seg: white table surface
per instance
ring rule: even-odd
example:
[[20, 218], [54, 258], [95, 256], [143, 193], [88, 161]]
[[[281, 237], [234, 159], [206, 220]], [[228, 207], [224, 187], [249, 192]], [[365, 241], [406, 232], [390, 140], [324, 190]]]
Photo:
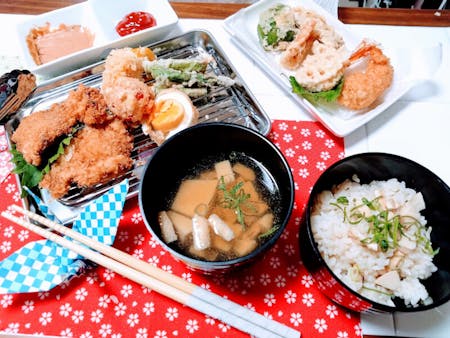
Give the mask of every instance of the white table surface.
[[[427, 167], [443, 179], [446, 183], [450, 185], [450, 159], [448, 158], [450, 143], [450, 27], [411, 27], [360, 25], [348, 25], [349, 29], [362, 36], [371, 38], [388, 47], [416, 49], [414, 53], [405, 52], [406, 56], [411, 55], [418, 69], [425, 74], [432, 71], [442, 61], [441, 66], [430, 80], [414, 88], [380, 115], [345, 138], [346, 155], [369, 151], [389, 152], [409, 158]], [[182, 19], [168, 38], [193, 29], [205, 29], [210, 31], [266, 112], [275, 119], [309, 120], [313, 119], [263, 73], [255, 63], [245, 55], [234, 45], [225, 31], [220, 20]], [[362, 315], [363, 334], [413, 337], [448, 337], [450, 330], [450, 302], [437, 309], [422, 313], [387, 315]], [[6, 62], [18, 62], [19, 48], [16, 35], [3, 33], [0, 42], [0, 54], [4, 68]], [[27, 16], [0, 14], [0, 31], [9, 32]]]

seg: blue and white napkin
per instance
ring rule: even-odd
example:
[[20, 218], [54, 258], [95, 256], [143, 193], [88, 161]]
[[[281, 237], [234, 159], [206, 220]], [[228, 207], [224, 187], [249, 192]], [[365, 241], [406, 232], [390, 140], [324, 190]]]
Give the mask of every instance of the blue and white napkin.
[[[29, 243], [0, 262], [0, 294], [11, 293], [37, 292], [47, 291], [78, 274], [87, 266], [87, 262], [79, 255], [49, 240], [44, 239]], [[107, 245], [113, 245], [129, 186], [127, 179], [108, 191], [86, 206], [73, 223], [72, 229]], [[37, 196], [33, 195], [42, 213], [51, 220], [57, 221], [48, 209]]]

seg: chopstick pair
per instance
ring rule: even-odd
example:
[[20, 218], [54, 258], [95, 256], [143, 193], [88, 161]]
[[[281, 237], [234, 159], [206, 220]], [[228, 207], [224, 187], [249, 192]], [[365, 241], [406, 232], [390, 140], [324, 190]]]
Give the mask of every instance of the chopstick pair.
[[[2, 212], [2, 216], [16, 223], [37, 234], [71, 250], [82, 256], [123, 276], [178, 302], [219, 320], [242, 331], [257, 337], [284, 337], [289, 338], [300, 337], [300, 332], [248, 309], [163, 270], [115, 248], [104, 244], [41, 216], [13, 204], [12, 209], [43, 225], [73, 239], [74, 241], [62, 237], [57, 234], [7, 212]], [[76, 244], [76, 241], [85, 245]]]

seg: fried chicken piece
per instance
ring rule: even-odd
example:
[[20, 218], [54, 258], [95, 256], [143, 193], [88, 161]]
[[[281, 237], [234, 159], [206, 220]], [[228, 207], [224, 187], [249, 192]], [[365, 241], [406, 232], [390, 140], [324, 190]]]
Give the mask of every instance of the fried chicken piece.
[[102, 124], [113, 118], [99, 89], [88, 87], [80, 84], [78, 88], [69, 92], [67, 99], [63, 102], [52, 105], [49, 109], [33, 113], [22, 120], [12, 137], [12, 141], [16, 144], [16, 149], [23, 155], [25, 160], [32, 165], [38, 166], [42, 163], [41, 154], [60, 137], [69, 133], [72, 127], [81, 122], [90, 125]]
[[18, 127], [12, 136], [12, 140], [15, 144], [17, 149], [23, 156], [26, 161], [33, 165], [38, 166], [42, 163], [41, 155], [47, 147], [53, 144], [57, 138], [70, 132], [72, 127], [77, 123], [77, 114], [67, 113], [63, 103], [57, 103], [52, 105], [49, 109], [37, 112], [25, 117], [20, 123]]
[[124, 123], [119, 120], [115, 120], [110, 123], [103, 126], [98, 126], [95, 128], [87, 126], [76, 134], [70, 145], [65, 150], [65, 154], [58, 159], [52, 166], [48, 174], [46, 174], [40, 184], [40, 187], [48, 189], [54, 198], [59, 198], [65, 195], [73, 184], [81, 187], [87, 187], [103, 183], [124, 173], [132, 167], [133, 162], [130, 156], [133, 146], [133, 138], [129, 133]]
[[91, 125], [102, 124], [114, 118], [114, 114], [111, 113], [102, 94], [99, 89], [91, 87], [87, 87], [82, 84], [80, 84], [76, 90], [70, 91], [68, 97], [63, 103], [67, 114], [75, 114], [77, 117], [77, 122], [83, 123], [87, 125]]

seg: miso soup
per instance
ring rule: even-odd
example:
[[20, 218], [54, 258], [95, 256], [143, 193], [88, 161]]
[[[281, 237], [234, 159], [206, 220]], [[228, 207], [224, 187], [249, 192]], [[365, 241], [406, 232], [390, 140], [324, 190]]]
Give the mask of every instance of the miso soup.
[[159, 212], [159, 221], [161, 228], [161, 233], [164, 241], [185, 254], [194, 258], [210, 261], [225, 261], [244, 256], [250, 253], [275, 233], [278, 228], [279, 191], [275, 181], [271, 175], [261, 163], [244, 154], [234, 152], [229, 155], [206, 160], [191, 171], [180, 183], [169, 202], [167, 210]]

